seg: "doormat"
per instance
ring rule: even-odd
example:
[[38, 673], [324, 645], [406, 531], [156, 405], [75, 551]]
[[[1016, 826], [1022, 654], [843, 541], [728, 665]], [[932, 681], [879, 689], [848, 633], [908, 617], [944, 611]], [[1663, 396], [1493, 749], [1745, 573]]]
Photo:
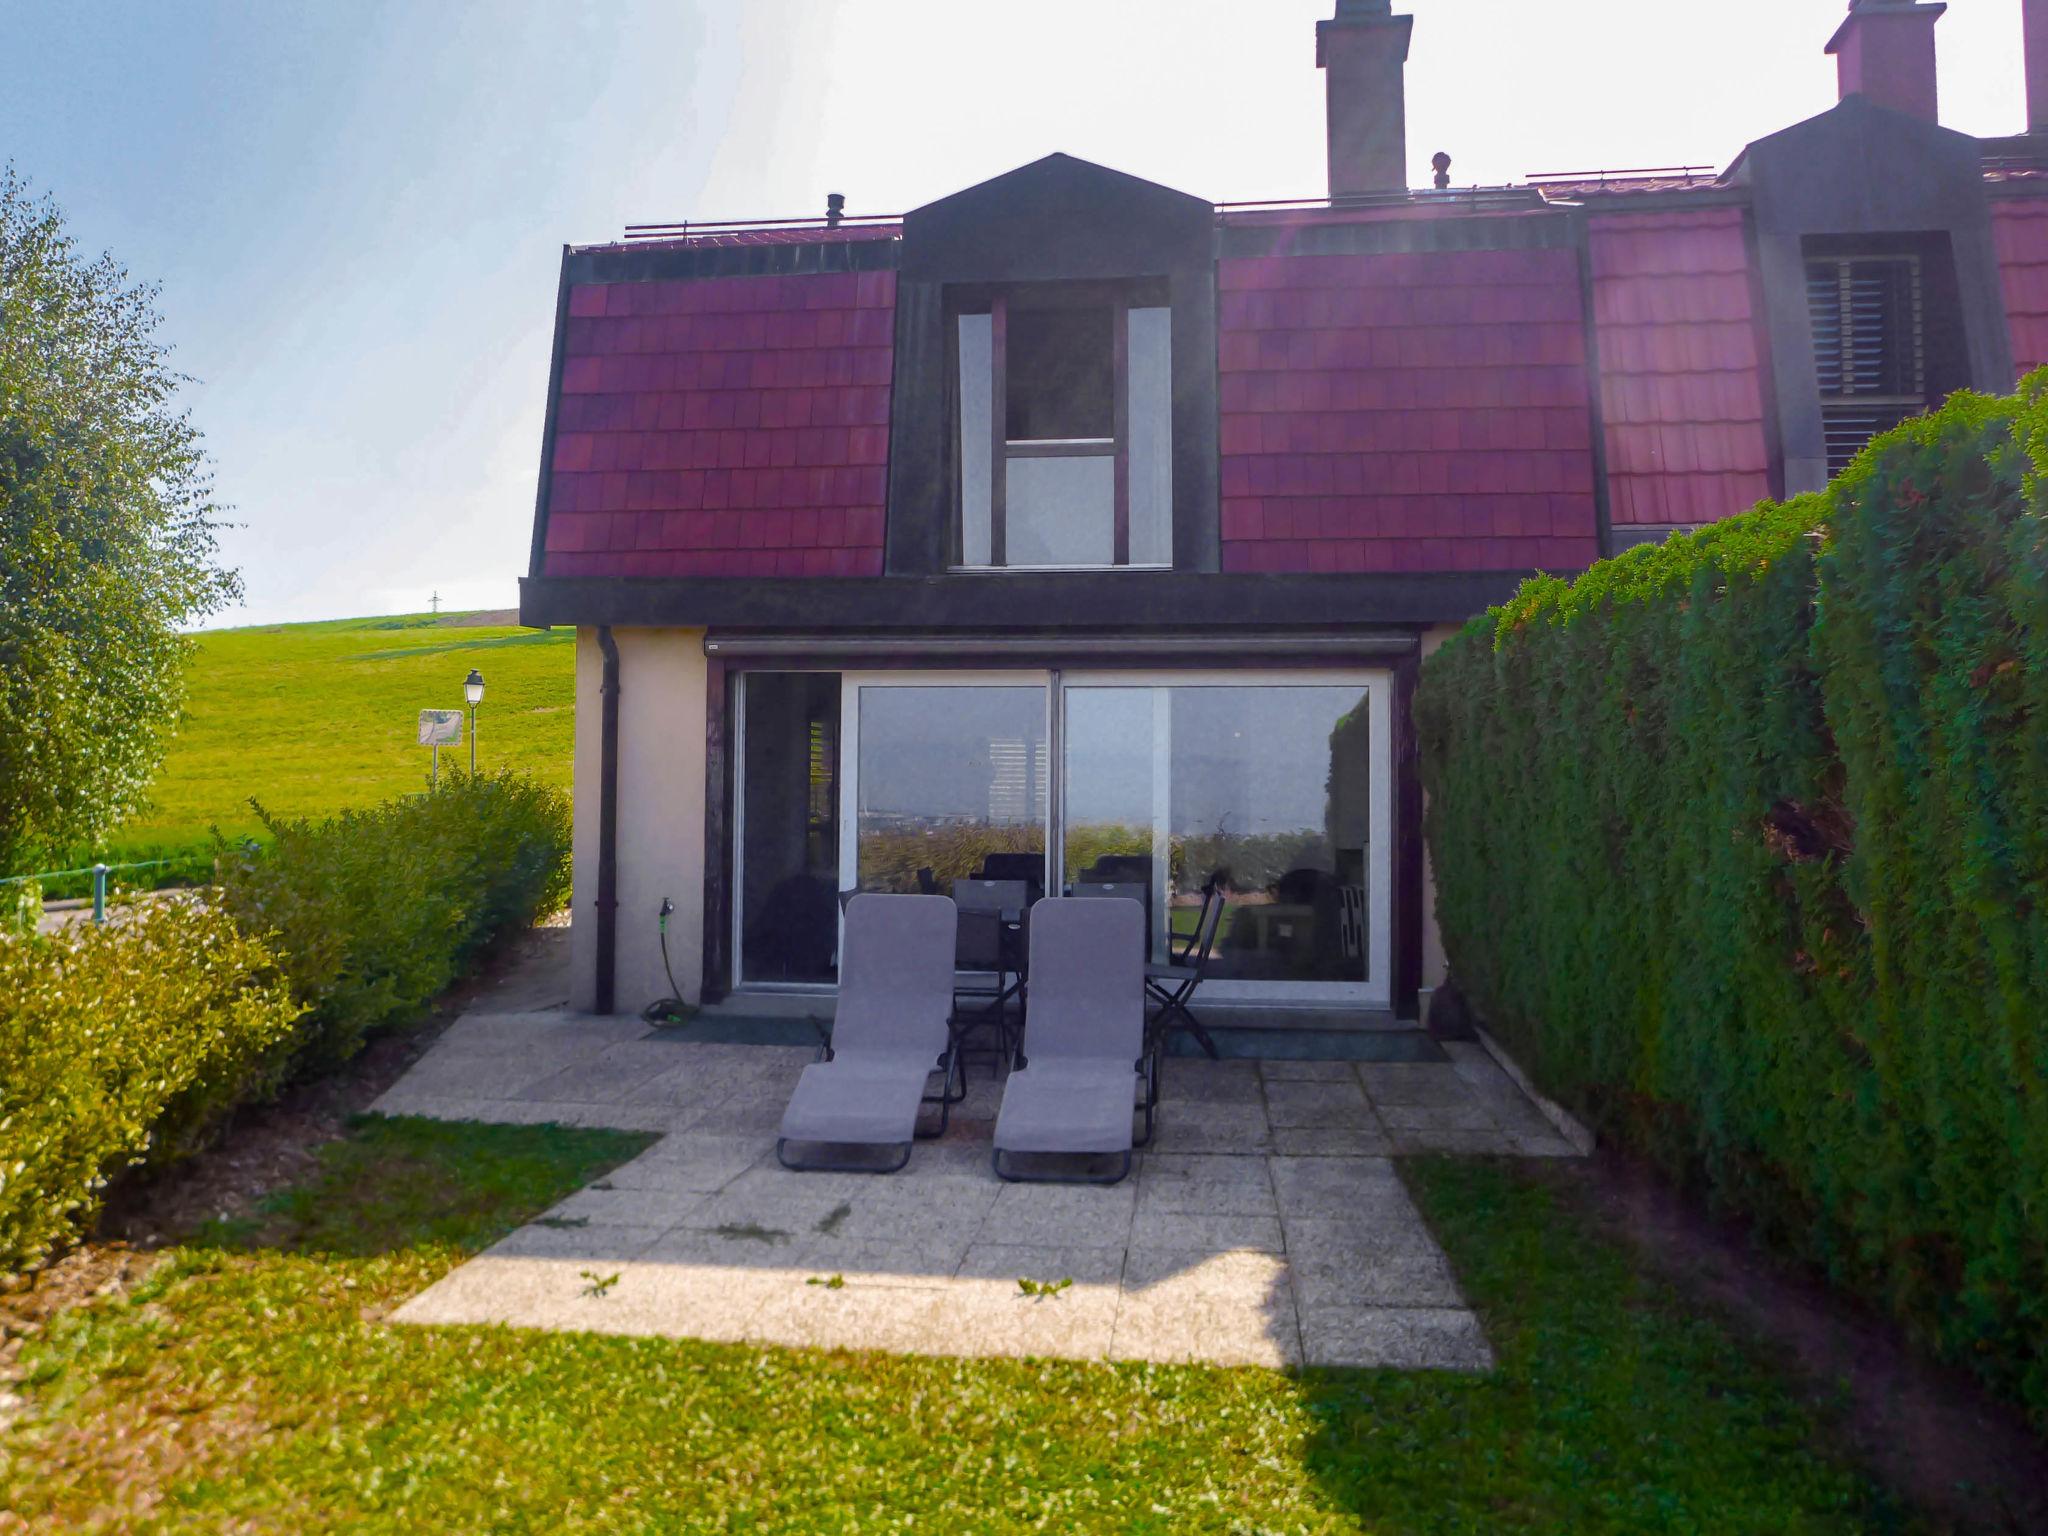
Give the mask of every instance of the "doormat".
[[[1440, 1063], [1450, 1059], [1433, 1038], [1420, 1029], [1320, 1029], [1215, 1027], [1208, 1030], [1223, 1060], [1319, 1060], [1394, 1063]], [[651, 1030], [643, 1039], [679, 1043], [814, 1047], [821, 1043], [823, 1022], [803, 1017], [717, 1014], [699, 1017], [683, 1025]], [[1191, 1036], [1177, 1032], [1169, 1042], [1169, 1055], [1177, 1058], [1202, 1056], [1202, 1049]]]
[[[1223, 1060], [1359, 1061], [1381, 1063], [1442, 1063], [1450, 1058], [1430, 1035], [1419, 1029], [1355, 1030], [1211, 1027], [1208, 1032]], [[1198, 1058], [1205, 1054], [1196, 1039], [1183, 1032], [1172, 1035], [1167, 1053], [1174, 1058]]]

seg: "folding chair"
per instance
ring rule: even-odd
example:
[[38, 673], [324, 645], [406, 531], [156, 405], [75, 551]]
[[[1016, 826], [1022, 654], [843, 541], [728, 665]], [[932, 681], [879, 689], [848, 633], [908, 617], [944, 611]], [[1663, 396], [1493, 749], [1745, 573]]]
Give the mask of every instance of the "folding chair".
[[[936, 1136], [945, 1131], [959, 1059], [950, 1039], [958, 917], [953, 901], [945, 896], [856, 893], [846, 904], [835, 1021], [819, 1060], [804, 1068], [783, 1118], [776, 1149], [779, 1162], [789, 1168], [892, 1173], [908, 1162], [923, 1103], [941, 1105]], [[790, 1155], [791, 1145], [901, 1148], [901, 1156], [884, 1168]], [[936, 1101], [926, 1096], [930, 1074], [942, 1070], [946, 1077]]]
[[[1143, 1096], [1149, 1139], [1152, 1096], [1145, 1090], [1143, 949], [1145, 910], [1135, 899], [1094, 900], [1048, 899], [1034, 908], [1030, 939], [1031, 1005], [1021, 1065], [1007, 1080], [995, 1130], [992, 1166], [1000, 1178], [1013, 1182], [1032, 1177], [1058, 1182], [1117, 1182], [1129, 1173], [1134, 1145], [1134, 1090]], [[1017, 1157], [1119, 1155], [1118, 1171], [1105, 1177], [1021, 1172]]]

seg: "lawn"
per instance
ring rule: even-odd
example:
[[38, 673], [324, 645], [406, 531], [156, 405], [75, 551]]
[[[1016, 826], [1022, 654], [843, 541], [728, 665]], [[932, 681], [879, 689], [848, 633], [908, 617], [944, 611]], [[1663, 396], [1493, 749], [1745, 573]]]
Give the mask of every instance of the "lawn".
[[1403, 1166], [1413, 1192], [1452, 1256], [1502, 1360], [1494, 1375], [1273, 1371], [830, 1354], [631, 1338], [391, 1326], [381, 1317], [479, 1246], [634, 1151], [645, 1139], [602, 1132], [369, 1120], [327, 1151], [320, 1175], [254, 1221], [207, 1232], [165, 1257], [140, 1294], [73, 1311], [27, 1352], [26, 1416], [0, 1438], [0, 1530], [149, 1532], [169, 1530], [951, 1532], [1858, 1532], [1920, 1529], [1829, 1449], [1829, 1436], [1749, 1345], [1588, 1233], [1527, 1165], [1428, 1159]]
[[[465, 615], [411, 615], [213, 631], [201, 635], [190, 667], [186, 708], [146, 807], [114, 832], [104, 851], [110, 862], [151, 859], [210, 845], [213, 827], [232, 837], [257, 831], [250, 798], [283, 815], [320, 815], [370, 804], [425, 787], [430, 751], [415, 744], [419, 709], [463, 707], [463, 680], [474, 667], [487, 679], [477, 738], [479, 767], [521, 766], [566, 789], [571, 779], [574, 631], [471, 625]], [[443, 753], [443, 765], [467, 763], [468, 743]]]

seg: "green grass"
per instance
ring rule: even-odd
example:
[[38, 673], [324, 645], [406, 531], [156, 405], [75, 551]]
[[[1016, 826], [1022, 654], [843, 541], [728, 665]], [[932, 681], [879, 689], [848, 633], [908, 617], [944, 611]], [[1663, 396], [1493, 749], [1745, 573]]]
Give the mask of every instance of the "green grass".
[[1426, 1161], [1406, 1167], [1411, 1186], [1457, 1265], [1502, 1360], [1495, 1375], [1243, 1370], [857, 1355], [494, 1329], [396, 1327], [381, 1317], [474, 1249], [639, 1145], [607, 1133], [369, 1121], [327, 1155], [318, 1178], [256, 1220], [171, 1253], [139, 1296], [77, 1310], [30, 1350], [29, 1417], [0, 1438], [0, 1502], [31, 1530], [105, 1531], [966, 1532], [1864, 1532], [1918, 1528], [1834, 1455], [1816, 1424], [1753, 1349], [1583, 1229], [1534, 1173], [1505, 1163]]
[[[77, 863], [101, 852], [112, 862], [143, 861], [201, 851], [210, 859], [212, 827], [233, 838], [260, 830], [248, 803], [253, 796], [278, 815], [316, 816], [369, 805], [425, 787], [431, 753], [415, 743], [420, 708], [463, 708], [463, 681], [471, 667], [483, 671], [487, 684], [477, 739], [479, 768], [511, 764], [566, 789], [571, 781], [574, 631], [458, 626], [425, 614], [225, 630], [202, 634], [189, 672], [186, 708], [146, 807], [111, 834], [103, 850], [73, 850]], [[467, 742], [443, 760], [467, 766]]]

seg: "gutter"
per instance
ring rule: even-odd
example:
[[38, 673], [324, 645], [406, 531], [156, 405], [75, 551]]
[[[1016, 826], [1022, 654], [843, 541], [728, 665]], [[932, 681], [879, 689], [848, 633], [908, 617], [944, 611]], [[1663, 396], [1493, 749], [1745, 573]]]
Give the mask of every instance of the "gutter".
[[595, 900], [597, 945], [595, 961], [594, 1011], [601, 1016], [613, 1013], [615, 1001], [617, 881], [617, 851], [619, 650], [609, 625], [597, 628], [598, 643], [603, 653], [597, 891]]

